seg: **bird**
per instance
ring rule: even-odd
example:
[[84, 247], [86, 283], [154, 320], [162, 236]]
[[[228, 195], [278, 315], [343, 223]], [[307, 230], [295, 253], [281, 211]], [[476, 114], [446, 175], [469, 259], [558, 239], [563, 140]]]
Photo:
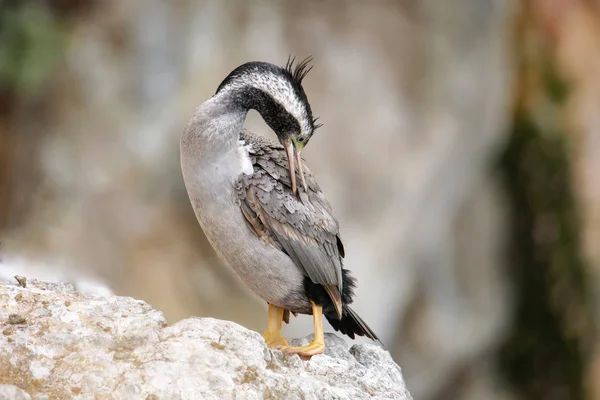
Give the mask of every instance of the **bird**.
[[[381, 343], [376, 334], [350, 306], [353, 301], [356, 280], [343, 265], [345, 254], [338, 222], [329, 203], [300, 153], [320, 126], [314, 118], [302, 82], [311, 69], [311, 57], [297, 63], [291, 56], [284, 67], [262, 61], [249, 61], [232, 70], [219, 85], [214, 95], [196, 108], [184, 129], [180, 139], [180, 159], [183, 179], [195, 216], [219, 259], [237, 275], [254, 293], [268, 304], [267, 327], [263, 337], [268, 347], [309, 358], [325, 351], [323, 315], [335, 330], [354, 339], [355, 335], [364, 336]], [[281, 333], [283, 322], [289, 323], [291, 313], [312, 315], [314, 324], [313, 340], [307, 346], [290, 346]], [[278, 142], [253, 133], [243, 127], [249, 110], [256, 110], [277, 136]]]

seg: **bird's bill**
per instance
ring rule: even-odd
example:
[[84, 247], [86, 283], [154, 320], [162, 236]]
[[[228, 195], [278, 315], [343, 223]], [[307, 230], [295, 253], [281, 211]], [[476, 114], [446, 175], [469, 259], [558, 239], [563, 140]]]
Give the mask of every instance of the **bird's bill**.
[[304, 190], [308, 193], [308, 189], [303, 171], [302, 162], [300, 155], [300, 151], [296, 147], [290, 139], [289, 139], [284, 142], [284, 146], [286, 151], [288, 162], [288, 168], [289, 170], [293, 194], [296, 195], [297, 191], [296, 176], [296, 164], [298, 169], [298, 170]]
[[296, 148], [295, 149], [295, 155], [296, 159], [295, 162], [298, 166], [299, 173], [303, 187], [306, 193], [308, 193], [308, 190], [305, 178], [303, 171], [302, 161], [300, 156], [300, 152], [301, 151]]
[[296, 181], [295, 160], [295, 147], [290, 139], [288, 139], [284, 142], [284, 146], [286, 151], [288, 163], [288, 168], [290, 176], [293, 194], [296, 195], [297, 191]]

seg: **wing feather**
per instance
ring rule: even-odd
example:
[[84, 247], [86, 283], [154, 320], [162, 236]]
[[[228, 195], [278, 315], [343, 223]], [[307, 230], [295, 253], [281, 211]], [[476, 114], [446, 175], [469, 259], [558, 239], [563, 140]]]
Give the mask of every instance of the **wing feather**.
[[[237, 186], [241, 209], [252, 231], [266, 244], [271, 245], [285, 252], [306, 274], [313, 282], [338, 289], [328, 291], [332, 297], [339, 297], [342, 289], [342, 265], [343, 249], [339, 235], [338, 221], [332, 215], [331, 207], [325, 198], [310, 171], [304, 166], [305, 176], [309, 190], [307, 194], [302, 190], [299, 198], [292, 194], [285, 153], [282, 147], [259, 137], [242, 134], [242, 138], [250, 147], [250, 156], [254, 169], [253, 175], [241, 175]], [[341, 300], [332, 298], [336, 304]]]

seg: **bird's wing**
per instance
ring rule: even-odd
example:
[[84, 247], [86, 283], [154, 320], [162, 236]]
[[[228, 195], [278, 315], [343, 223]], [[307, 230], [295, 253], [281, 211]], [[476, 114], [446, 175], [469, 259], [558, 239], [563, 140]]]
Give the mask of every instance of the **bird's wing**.
[[237, 188], [241, 210], [253, 232], [265, 243], [285, 252], [298, 266], [302, 268], [313, 282], [323, 285], [331, 296], [334, 303], [338, 302], [342, 287], [342, 258], [344, 254], [343, 246], [339, 236], [339, 228], [337, 220], [332, 216], [332, 210], [308, 168], [304, 167], [305, 178], [309, 189], [307, 194], [299, 187], [300, 199], [292, 194], [286, 156], [282, 147], [264, 139], [254, 136], [250, 137], [242, 135], [242, 139], [249, 143], [249, 151], [254, 170], [252, 175], [241, 175]]

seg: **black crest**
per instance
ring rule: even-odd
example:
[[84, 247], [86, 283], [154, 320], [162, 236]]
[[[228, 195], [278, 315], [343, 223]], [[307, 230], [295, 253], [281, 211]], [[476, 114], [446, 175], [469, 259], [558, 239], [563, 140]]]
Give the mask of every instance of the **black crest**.
[[301, 85], [303, 80], [310, 71], [312, 70], [313, 66], [309, 65], [312, 62], [313, 58], [311, 55], [302, 61], [296, 63], [296, 57], [291, 55], [290, 55], [286, 64], [285, 69], [298, 84]]
[[[313, 57], [310, 56], [301, 61], [297, 62], [295, 56], [290, 55], [287, 61], [284, 69], [295, 82], [297, 85], [301, 86], [303, 80], [313, 67], [313, 66], [309, 64], [313, 61]], [[317, 123], [318, 117], [312, 119], [313, 127], [313, 131], [323, 126], [323, 123]]]

